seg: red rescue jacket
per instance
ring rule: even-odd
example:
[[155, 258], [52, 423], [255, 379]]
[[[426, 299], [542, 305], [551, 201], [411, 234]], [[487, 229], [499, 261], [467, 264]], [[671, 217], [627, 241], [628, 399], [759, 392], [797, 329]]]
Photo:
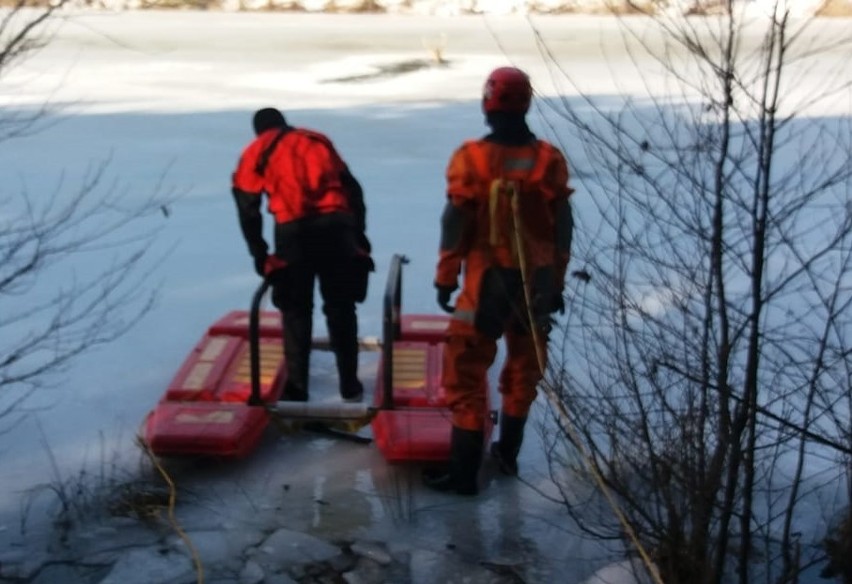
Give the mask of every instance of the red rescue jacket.
[[232, 179], [234, 189], [250, 194], [260, 195], [265, 191], [269, 197], [268, 211], [274, 215], [277, 223], [285, 223], [307, 217], [337, 212], [354, 212], [341, 181], [341, 174], [347, 167], [329, 139], [322, 134], [308, 129], [287, 127], [283, 130], [275, 128], [262, 133], [244, 149]]

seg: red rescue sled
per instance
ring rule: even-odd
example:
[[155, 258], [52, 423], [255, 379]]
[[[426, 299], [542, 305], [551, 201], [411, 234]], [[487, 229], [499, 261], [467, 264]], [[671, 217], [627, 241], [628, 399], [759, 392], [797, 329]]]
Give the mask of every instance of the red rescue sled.
[[[394, 255], [392, 260], [384, 298], [383, 336], [380, 369], [372, 405], [278, 402], [287, 375], [283, 356], [281, 319], [278, 311], [260, 311], [259, 306], [270, 284], [266, 280], [255, 293], [250, 311], [232, 311], [211, 326], [191, 352], [144, 423], [144, 440], [154, 454], [162, 457], [181, 456], [242, 457], [256, 449], [272, 415], [306, 419], [371, 420], [375, 443], [388, 462], [440, 462], [448, 459], [451, 430], [450, 415], [441, 383], [442, 351], [448, 317], [436, 315], [401, 315], [401, 277], [405, 257]], [[490, 419], [485, 434], [486, 445], [490, 440], [492, 425]]]

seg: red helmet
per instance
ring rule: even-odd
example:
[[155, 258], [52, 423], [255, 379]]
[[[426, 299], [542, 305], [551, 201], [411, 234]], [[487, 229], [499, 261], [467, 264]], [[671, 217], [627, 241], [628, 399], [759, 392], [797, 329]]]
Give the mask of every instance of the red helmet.
[[493, 71], [487, 78], [483, 91], [483, 111], [487, 113], [498, 111], [516, 113], [526, 113], [529, 108], [532, 96], [532, 88], [528, 75], [521, 70], [513, 67], [501, 67]]

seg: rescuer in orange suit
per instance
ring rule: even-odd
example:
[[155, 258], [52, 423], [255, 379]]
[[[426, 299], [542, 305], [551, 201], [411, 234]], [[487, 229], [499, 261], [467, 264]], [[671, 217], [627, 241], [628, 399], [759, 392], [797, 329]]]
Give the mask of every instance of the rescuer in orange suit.
[[[283, 313], [283, 338], [287, 375], [282, 400], [308, 401], [309, 357], [311, 352], [314, 287], [318, 279], [331, 345], [336, 357], [340, 394], [345, 401], [361, 401], [364, 389], [357, 375], [359, 349], [356, 304], [366, 297], [368, 275], [374, 268], [370, 255], [370, 244], [365, 233], [365, 208], [362, 188], [327, 137], [319, 132], [290, 126], [279, 109], [265, 108], [254, 113], [253, 126], [256, 137], [244, 149], [232, 178], [232, 192], [236, 202], [241, 229], [258, 274], [271, 280], [273, 304]], [[263, 236], [262, 202], [264, 193], [268, 198], [268, 210], [274, 217], [275, 255], [268, 255], [269, 247]]]
[[[491, 445], [491, 453], [505, 474], [518, 475], [517, 459], [527, 417], [542, 376], [553, 312], [564, 312], [563, 290], [573, 230], [568, 167], [565, 157], [555, 146], [534, 136], [525, 120], [533, 96], [529, 77], [518, 68], [504, 67], [492, 71], [484, 86], [482, 109], [491, 132], [481, 139], [467, 141], [452, 155], [447, 168], [447, 203], [442, 216], [440, 254], [434, 282], [440, 307], [452, 313], [444, 351], [442, 381], [452, 414], [451, 454], [448, 468], [426, 470], [423, 481], [434, 489], [472, 495], [478, 492], [478, 474], [483, 454], [486, 417], [486, 374], [496, 355], [496, 341], [504, 335], [508, 354], [498, 381], [501, 400], [499, 440]], [[449, 304], [463, 272], [462, 286], [454, 307]]]

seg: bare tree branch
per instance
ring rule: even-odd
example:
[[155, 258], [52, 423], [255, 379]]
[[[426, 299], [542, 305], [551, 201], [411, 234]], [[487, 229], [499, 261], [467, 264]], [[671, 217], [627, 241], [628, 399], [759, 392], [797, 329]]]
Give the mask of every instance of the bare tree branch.
[[[88, 168], [74, 185], [61, 173], [52, 192], [32, 194], [23, 183], [18, 193], [3, 195], [0, 219], [0, 423], [0, 433], [7, 431], [26, 413], [26, 401], [36, 392], [60, 382], [61, 375], [76, 357], [98, 346], [116, 340], [150, 311], [156, 290], [150, 280], [155, 258], [149, 257], [162, 218], [161, 210], [176, 198], [164, 186], [165, 171], [153, 193], [134, 193], [108, 176], [109, 158]], [[50, 41], [48, 26], [68, 0], [36, 5], [29, 0], [22, 0], [3, 10], [0, 19], [0, 81], [12, 66]], [[29, 131], [46, 114], [46, 105], [30, 116], [0, 118], [0, 141]], [[15, 189], [7, 178], [6, 189]]]
[[[806, 567], [826, 558], [805, 502], [836, 490], [852, 460], [852, 351], [852, 286], [852, 156], [850, 110], [852, 36], [821, 20], [791, 18], [781, 5], [761, 20], [736, 3], [720, 3], [718, 16], [688, 17], [654, 10], [647, 19], [623, 19], [625, 48], [645, 83], [646, 97], [603, 100], [585, 93], [549, 49], [547, 39], [533, 26], [541, 53], [563, 95], [542, 108], [571, 129], [566, 151], [581, 147], [589, 163], [578, 199], [586, 201], [572, 254], [595, 277], [572, 295], [572, 315], [564, 330], [562, 353], [551, 360], [550, 379], [561, 387], [561, 398], [592, 462], [588, 474], [568, 453], [575, 439], [562, 435], [563, 446], [550, 452], [555, 482], [565, 481], [561, 467], [572, 464], [572, 478], [602, 474], [668, 583], [794, 582]], [[590, 522], [595, 497], [575, 484], [559, 489], [578, 523], [596, 537], [624, 537], [618, 521]]]

